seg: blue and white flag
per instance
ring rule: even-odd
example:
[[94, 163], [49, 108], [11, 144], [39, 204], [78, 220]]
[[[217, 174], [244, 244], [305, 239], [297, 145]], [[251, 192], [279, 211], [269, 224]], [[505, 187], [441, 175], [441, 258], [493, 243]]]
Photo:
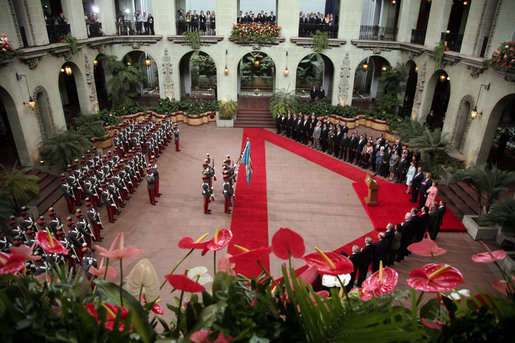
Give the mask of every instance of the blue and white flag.
[[249, 185], [252, 173], [251, 148], [250, 150], [250, 140], [248, 139], [241, 158], [241, 163], [245, 165], [246, 168], [247, 182]]

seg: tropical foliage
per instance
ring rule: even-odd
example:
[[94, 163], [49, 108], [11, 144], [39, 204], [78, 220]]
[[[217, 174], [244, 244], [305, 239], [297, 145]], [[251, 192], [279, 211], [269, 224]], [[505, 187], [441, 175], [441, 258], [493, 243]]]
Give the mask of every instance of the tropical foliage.
[[40, 146], [40, 156], [45, 164], [56, 167], [59, 170], [64, 170], [68, 164], [72, 164], [73, 160], [83, 155], [85, 151], [93, 147], [92, 142], [85, 136], [73, 130], [64, 131], [58, 132], [53, 136], [44, 140]]
[[298, 97], [296, 96], [294, 91], [280, 90], [276, 90], [270, 99], [269, 104], [269, 109], [274, 117], [279, 113], [281, 114], [285, 114], [289, 111], [293, 112], [291, 113], [297, 112], [299, 104]]
[[219, 107], [218, 101], [214, 100], [207, 100], [203, 99], [195, 100], [190, 99], [179, 101], [173, 99], [165, 98], [161, 98], [158, 103], [154, 105], [151, 109], [159, 114], [171, 114], [177, 112], [182, 111], [189, 115], [196, 115], [201, 114], [207, 112], [213, 112], [218, 111]]
[[77, 38], [72, 35], [70, 34], [72, 33], [69, 33], [65, 35], [64, 34], [63, 38], [66, 43], [67, 43], [71, 53], [74, 55], [78, 55], [78, 51]]
[[34, 175], [28, 174], [33, 168], [29, 167], [19, 169], [15, 166], [10, 170], [0, 163], [0, 192], [2, 200], [0, 203], [0, 218], [5, 219], [5, 217], [16, 213], [22, 206], [27, 204], [30, 201], [39, 198], [40, 189], [37, 183], [38, 177]]
[[399, 137], [401, 141], [405, 142], [409, 142], [413, 138], [421, 136], [425, 132], [425, 127], [423, 123], [419, 121], [406, 118], [399, 122], [395, 129], [396, 133]]
[[219, 105], [219, 109], [220, 119], [232, 119], [236, 114], [238, 110], [238, 102], [236, 101], [230, 100], [232, 101], [221, 101]]
[[106, 131], [104, 127], [105, 123], [98, 114], [82, 114], [74, 119], [73, 126], [76, 130], [77, 133], [82, 135], [90, 139], [96, 137], [102, 140], [105, 138]]
[[436, 46], [435, 47], [433, 51], [433, 57], [435, 64], [435, 70], [436, 70], [440, 69], [441, 63], [442, 63], [445, 51], [445, 46], [442, 42], [438, 42], [440, 43]]
[[320, 53], [328, 48], [328, 33], [326, 32], [322, 32], [318, 29], [315, 34], [312, 35], [313, 41], [313, 46], [314, 50], [318, 53]]
[[318, 54], [313, 53], [308, 55], [300, 61], [297, 68], [296, 83], [296, 88], [311, 88], [313, 84], [321, 84], [323, 80], [324, 68], [324, 62], [322, 56]]
[[437, 129], [433, 131], [425, 127], [422, 134], [409, 140], [410, 147], [415, 151], [421, 153], [422, 159], [426, 165], [426, 170], [430, 171], [436, 179], [440, 174], [442, 170], [442, 166], [447, 159], [448, 159], [449, 153], [453, 149], [446, 135], [441, 132], [441, 130]]
[[475, 189], [477, 197], [478, 212], [481, 216], [484, 207], [485, 212], [489, 212], [490, 207], [503, 191], [507, 191], [510, 187], [515, 185], [515, 172], [502, 170], [493, 165], [491, 169], [484, 166], [473, 165], [469, 168], [458, 171], [452, 175], [452, 182], [465, 182]]
[[137, 94], [136, 92], [136, 88], [142, 87], [147, 78], [137, 65], [125, 63], [119, 60], [114, 56], [103, 55], [100, 57], [102, 65], [111, 76], [107, 82], [107, 89], [111, 101], [112, 109], [123, 108], [129, 108], [138, 104], [135, 99]]
[[[190, 68], [192, 88], [196, 87], [207, 86], [212, 86], [216, 80], [216, 66], [214, 60], [208, 55], [201, 53], [194, 53], [191, 57], [190, 64]], [[202, 80], [205, 79], [205, 81]]]
[[398, 96], [405, 87], [406, 73], [407, 73], [406, 68], [403, 64], [399, 63], [394, 67], [388, 68], [384, 71], [382, 71], [379, 80], [384, 91], [383, 95], [378, 102], [378, 112], [384, 114], [393, 114], [398, 112], [398, 108], [401, 102]]
[[490, 208], [489, 212], [481, 216], [479, 223], [486, 226], [494, 225], [498, 225], [502, 226], [503, 231], [515, 232], [515, 198], [506, 198], [501, 200], [494, 202]]
[[231, 34], [230, 39], [237, 42], [272, 42], [279, 37], [280, 33], [280, 27], [276, 25], [271, 24], [244, 23], [246, 24], [238, 24], [234, 25]]
[[193, 31], [188, 31], [184, 33], [189, 44], [191, 48], [195, 50], [200, 49], [201, 41], [200, 32], [197, 30]]
[[515, 41], [511, 41], [507, 42], [502, 42], [498, 48], [493, 52], [489, 65], [493, 67], [494, 69], [499, 70], [505, 72], [513, 73], [514, 70], [513, 67], [515, 64]]

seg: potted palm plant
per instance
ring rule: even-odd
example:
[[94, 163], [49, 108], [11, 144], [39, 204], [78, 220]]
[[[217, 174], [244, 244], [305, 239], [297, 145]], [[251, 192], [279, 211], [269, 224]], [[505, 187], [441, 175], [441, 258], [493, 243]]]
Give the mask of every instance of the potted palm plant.
[[79, 158], [87, 150], [92, 148], [93, 146], [92, 142], [86, 137], [77, 132], [72, 130], [58, 132], [50, 138], [43, 141], [40, 147], [40, 155], [41, 159], [46, 164], [58, 169], [54, 171], [61, 171], [65, 169], [68, 164], [72, 163], [75, 158]]
[[231, 101], [222, 101], [219, 106], [219, 110], [216, 115], [216, 121], [218, 127], [233, 127], [235, 118], [238, 110], [238, 105], [237, 101], [229, 100]]
[[450, 182], [464, 182], [474, 188], [477, 196], [478, 216], [465, 215], [463, 221], [468, 232], [474, 240], [485, 239], [493, 239], [496, 237], [498, 230], [496, 227], [480, 225], [490, 225], [484, 220], [482, 220], [482, 213], [488, 214], [493, 203], [499, 196], [503, 192], [508, 190], [510, 186], [515, 186], [515, 172], [501, 170], [493, 166], [492, 169], [487, 169], [483, 166], [472, 165], [471, 167], [454, 173]]

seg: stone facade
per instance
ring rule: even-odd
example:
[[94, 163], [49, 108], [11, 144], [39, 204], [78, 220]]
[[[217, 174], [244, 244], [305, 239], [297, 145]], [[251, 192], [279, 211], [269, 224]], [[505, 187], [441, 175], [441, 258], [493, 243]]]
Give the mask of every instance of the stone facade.
[[[100, 0], [98, 6], [107, 8], [102, 17], [105, 37], [88, 38], [78, 15], [64, 15], [73, 19], [72, 32], [79, 40], [79, 55], [70, 55], [64, 43], [48, 44], [41, 11], [34, 0], [22, 0], [15, 6], [13, 0], [0, 0], [0, 4], [8, 10], [1, 16], [0, 27], [20, 48], [19, 17], [29, 23], [26, 34], [32, 42], [29, 47], [19, 49], [19, 56], [0, 69], [0, 91], [22, 165], [32, 165], [39, 161], [37, 146], [43, 138], [42, 121], [24, 104], [39, 86], [46, 90], [54, 128], [58, 129], [66, 126], [58, 83], [60, 68], [66, 62], [72, 66], [82, 113], [90, 113], [98, 109], [93, 69], [93, 64], [99, 53], [122, 57], [134, 50], [143, 51], [152, 57], [158, 69], [160, 95], [179, 99], [181, 79], [180, 60], [192, 50], [184, 40], [175, 35], [175, 1], [153, 0], [156, 36], [116, 36], [113, 0]], [[515, 85], [494, 70], [486, 68], [486, 60], [502, 41], [511, 40], [515, 27], [515, 1], [474, 0], [470, 9], [461, 52], [447, 52], [441, 68], [450, 78], [451, 90], [443, 131], [456, 138], [457, 125], [467, 125], [460, 144], [460, 157], [469, 162], [485, 162], [504, 103], [515, 98]], [[418, 1], [401, 1], [398, 23], [397, 41], [365, 41], [359, 39], [362, 11], [362, 1], [340, 0], [338, 39], [331, 40], [329, 48], [322, 53], [332, 64], [333, 73], [330, 86], [332, 103], [352, 104], [352, 94], [355, 72], [362, 60], [372, 56], [381, 56], [391, 65], [412, 61], [419, 68], [412, 117], [423, 120], [430, 109], [437, 77], [432, 51], [448, 21], [450, 9], [447, 0], [433, 0], [425, 45], [410, 44], [410, 33], [416, 24], [412, 17], [418, 13]], [[275, 64], [274, 89], [294, 90], [298, 63], [313, 50], [310, 39], [298, 39], [298, 15], [301, 0], [278, 0], [277, 13], [282, 38], [277, 45], [241, 45], [228, 40], [236, 18], [236, 0], [216, 0], [217, 23], [217, 36], [203, 36], [200, 50], [214, 59], [217, 70], [218, 99], [237, 100], [238, 90], [238, 65], [242, 57], [250, 52], [258, 50], [270, 56]], [[483, 114], [474, 120], [463, 120], [463, 98]], [[78, 1], [62, 0], [63, 10], [73, 13], [81, 11]], [[484, 58], [479, 57], [479, 38], [486, 33], [490, 38]], [[483, 90], [478, 102], [477, 95], [481, 84], [490, 84], [489, 91]], [[16, 73], [26, 75], [28, 91], [24, 81], [16, 78]], [[283, 71], [287, 68], [289, 72], [286, 77]], [[21, 16], [23, 8], [29, 10]], [[225, 65], [230, 71], [225, 75]]]

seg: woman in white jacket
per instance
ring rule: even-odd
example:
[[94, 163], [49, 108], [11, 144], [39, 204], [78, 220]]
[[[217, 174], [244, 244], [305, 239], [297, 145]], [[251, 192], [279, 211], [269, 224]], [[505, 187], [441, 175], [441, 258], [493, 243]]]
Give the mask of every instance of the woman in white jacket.
[[412, 161], [407, 173], [407, 179], [406, 184], [408, 188], [407, 189], [405, 193], [408, 194], [411, 192], [412, 181], [414, 176], [416, 172], [416, 169], [415, 162]]

